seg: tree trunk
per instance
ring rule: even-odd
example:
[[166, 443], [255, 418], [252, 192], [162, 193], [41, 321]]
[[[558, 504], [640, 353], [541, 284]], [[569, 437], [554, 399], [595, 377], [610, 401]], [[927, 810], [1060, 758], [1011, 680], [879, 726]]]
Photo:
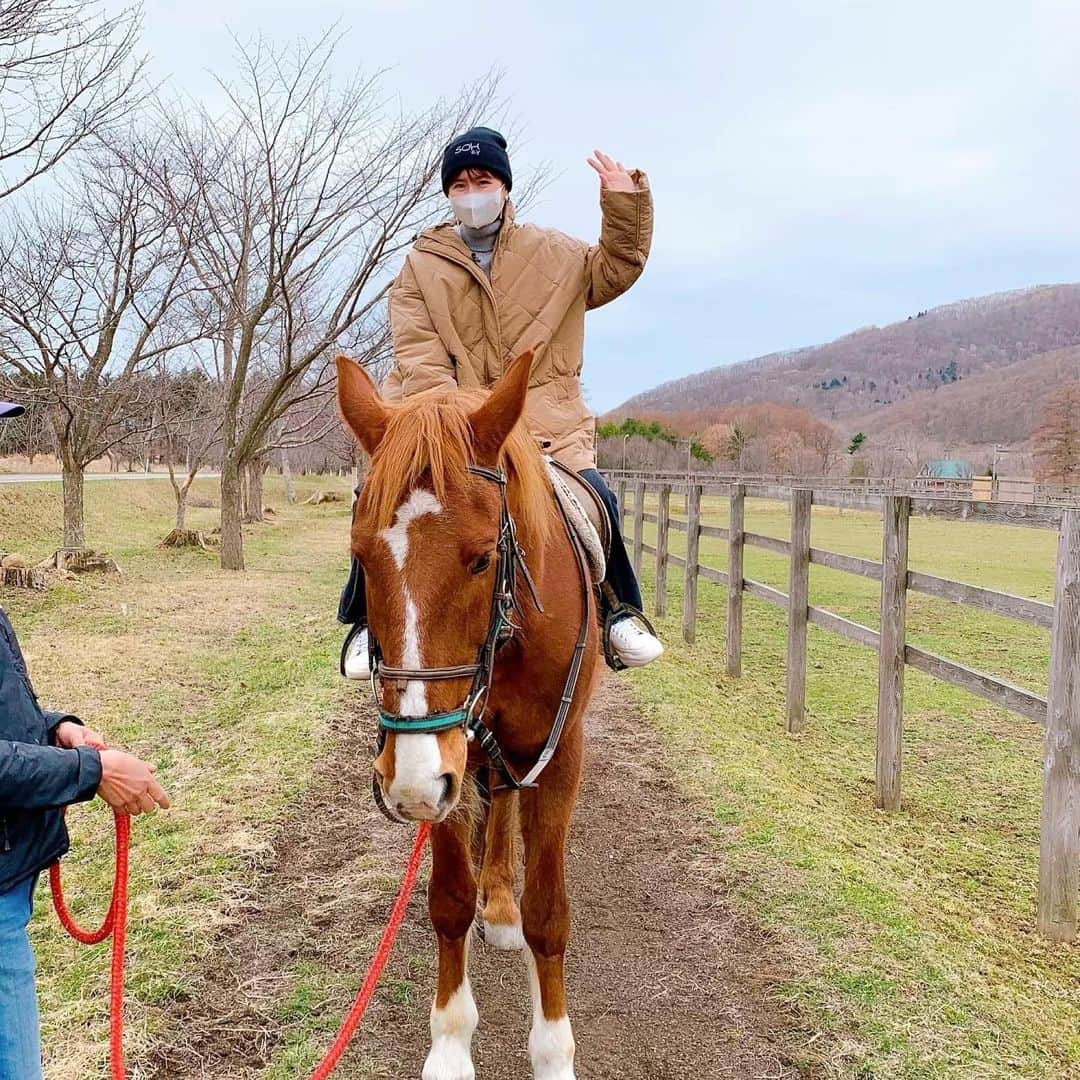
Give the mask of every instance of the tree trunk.
[[186, 528], [186, 518], [187, 500], [189, 488], [185, 486], [181, 486], [175, 491], [177, 507], [176, 508], [175, 530], [182, 531]]
[[243, 521], [251, 523], [258, 523], [264, 521], [263, 506], [263, 476], [267, 466], [266, 458], [260, 457], [246, 463], [244, 470], [244, 485], [243, 500], [244, 510]]
[[291, 505], [295, 504], [296, 500], [295, 490], [293, 485], [292, 476], [289, 459], [287, 451], [281, 450], [281, 469], [287, 502]]
[[245, 569], [241, 523], [241, 492], [240, 465], [233, 452], [227, 453], [223, 461], [220, 482], [221, 508], [221, 533], [220, 564], [223, 569], [238, 570]]
[[63, 463], [63, 501], [64, 505], [63, 526], [63, 547], [73, 549], [85, 549], [84, 495], [83, 491], [84, 477], [84, 467], [68, 459]]

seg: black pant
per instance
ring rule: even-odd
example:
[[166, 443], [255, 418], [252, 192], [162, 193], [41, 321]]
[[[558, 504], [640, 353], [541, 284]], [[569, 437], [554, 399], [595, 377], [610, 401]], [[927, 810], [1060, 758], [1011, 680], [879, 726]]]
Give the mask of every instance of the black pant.
[[[611, 532], [611, 548], [608, 560], [606, 580], [620, 603], [642, 610], [642, 600], [639, 587], [622, 535], [617, 498], [596, 469], [581, 470], [580, 476], [598, 493], [608, 510]], [[338, 620], [346, 624], [366, 623], [366, 604], [363, 569], [355, 557], [351, 562], [349, 578], [342, 591], [339, 603]]]
[[611, 529], [611, 547], [607, 564], [606, 580], [620, 602], [638, 610], [642, 610], [642, 600], [639, 587], [626, 547], [621, 528], [619, 508], [617, 498], [596, 469], [586, 469], [578, 473], [599, 495], [607, 508]]

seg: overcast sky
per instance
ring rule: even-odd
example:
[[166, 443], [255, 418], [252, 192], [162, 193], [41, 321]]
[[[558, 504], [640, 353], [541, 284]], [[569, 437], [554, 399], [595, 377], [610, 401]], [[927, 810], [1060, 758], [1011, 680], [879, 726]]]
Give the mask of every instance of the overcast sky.
[[388, 84], [408, 106], [420, 106], [499, 65], [505, 70], [504, 90], [525, 138], [509, 149], [518, 171], [547, 158], [559, 173], [529, 217], [590, 240], [598, 235], [597, 181], [584, 159], [595, 146], [649, 173], [657, 206], [651, 264], [630, 294], [589, 317], [584, 380], [592, 406], [601, 411], [660, 381], [776, 350], [826, 341], [865, 324], [891, 322], [938, 303], [1031, 284], [1080, 280], [1080, 4], [1075, 0], [757, 0], [648, 3], [566, 0], [527, 3], [481, 0], [303, 0], [147, 0], [144, 38], [155, 75], [194, 95], [212, 94], [210, 73], [230, 71], [233, 32], [285, 41], [342, 23], [342, 67], [389, 67]]

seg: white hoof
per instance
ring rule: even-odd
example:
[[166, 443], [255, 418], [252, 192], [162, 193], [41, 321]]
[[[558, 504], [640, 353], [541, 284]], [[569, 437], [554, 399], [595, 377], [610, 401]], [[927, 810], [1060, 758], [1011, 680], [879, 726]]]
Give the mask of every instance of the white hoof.
[[485, 920], [483, 926], [483, 939], [486, 945], [495, 949], [509, 951], [522, 951], [526, 945], [521, 924], [500, 924], [490, 923]]
[[455, 1038], [449, 1037], [441, 1037], [435, 1041], [425, 1063], [422, 1074], [422, 1080], [475, 1080], [475, 1072], [468, 1048]]
[[565, 1016], [555, 1021], [546, 1020], [542, 1017], [535, 1017], [529, 1040], [529, 1048], [535, 1080], [575, 1080], [574, 1063], [575, 1043], [569, 1018]]
[[431, 1014], [432, 1046], [422, 1071], [422, 1080], [475, 1080], [475, 1073], [471, 1057], [471, 1040], [478, 1022], [478, 1013], [467, 977], [442, 1009], [433, 1006]]
[[534, 1071], [534, 1080], [576, 1080], [576, 1076], [573, 1065], [563, 1065], [561, 1066], [555, 1066], [549, 1069], [540, 1069]]

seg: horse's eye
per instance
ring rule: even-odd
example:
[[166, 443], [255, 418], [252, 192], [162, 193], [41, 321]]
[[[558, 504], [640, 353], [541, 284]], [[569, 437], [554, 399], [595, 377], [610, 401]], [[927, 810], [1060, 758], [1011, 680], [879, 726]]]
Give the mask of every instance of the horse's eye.
[[474, 561], [470, 569], [471, 573], [475, 575], [479, 575], [488, 569], [491, 564], [491, 557], [488, 555], [483, 555]]

